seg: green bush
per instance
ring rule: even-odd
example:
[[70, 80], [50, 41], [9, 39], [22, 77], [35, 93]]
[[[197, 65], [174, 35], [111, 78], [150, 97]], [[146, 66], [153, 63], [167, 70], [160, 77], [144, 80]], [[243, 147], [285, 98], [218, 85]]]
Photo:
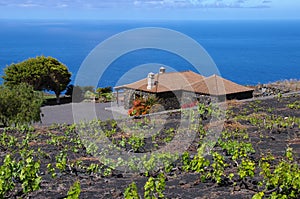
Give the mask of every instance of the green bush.
[[147, 199], [152, 199], [163, 198], [165, 197], [163, 191], [164, 193], [166, 183], [165, 182], [166, 178], [164, 174], [160, 172], [156, 178], [152, 177], [151, 176], [145, 184], [144, 187], [144, 198]]
[[21, 155], [21, 160], [17, 161], [9, 155], [6, 155], [2, 165], [0, 167], [0, 198], [4, 198], [8, 193], [14, 190], [17, 183], [21, 183], [23, 193], [27, 193], [35, 191], [40, 189], [41, 177], [39, 176], [40, 168], [40, 162], [34, 161], [32, 155], [32, 151], [23, 150], [20, 155]]
[[124, 194], [124, 198], [127, 199], [139, 199], [140, 197], [139, 198], [137, 187], [135, 183], [133, 181], [125, 190]]
[[78, 199], [80, 195], [81, 191], [80, 182], [78, 181], [76, 181], [70, 188], [67, 195], [69, 195], [64, 199]]
[[262, 198], [266, 194], [270, 194], [270, 198], [274, 199], [281, 198], [300, 198], [300, 168], [298, 162], [294, 160], [294, 156], [292, 148], [287, 148], [285, 156], [280, 161], [277, 165], [271, 165], [267, 159], [261, 159], [260, 164], [261, 170], [260, 175], [263, 176], [263, 180], [261, 184], [265, 189], [261, 192], [258, 193], [253, 196], [254, 199]]
[[40, 108], [43, 102], [43, 97], [42, 93], [34, 91], [32, 87], [26, 84], [22, 83], [22, 84], [14, 86], [15, 87], [9, 88], [4, 86], [0, 86], [0, 125], [5, 126], [15, 125], [28, 124], [33, 122], [37, 122], [41, 120], [40, 115], [41, 111]]

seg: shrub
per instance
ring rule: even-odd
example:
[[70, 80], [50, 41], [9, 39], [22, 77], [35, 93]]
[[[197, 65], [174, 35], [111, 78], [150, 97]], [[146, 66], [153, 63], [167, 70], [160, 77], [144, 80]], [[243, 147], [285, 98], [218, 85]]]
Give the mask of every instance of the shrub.
[[260, 174], [263, 178], [262, 184], [265, 189], [261, 192], [254, 195], [253, 198], [262, 198], [266, 194], [271, 193], [270, 198], [300, 198], [300, 170], [298, 162], [294, 159], [294, 155], [291, 147], [286, 150], [285, 157], [276, 165], [271, 165], [267, 159], [263, 158], [261, 159], [260, 164], [261, 170]]
[[65, 198], [68, 199], [78, 199], [80, 195], [81, 191], [80, 182], [78, 181], [76, 181], [70, 188], [67, 195], [69, 195]]
[[127, 199], [139, 199], [140, 197], [139, 198], [137, 187], [135, 183], [133, 181], [125, 190], [124, 194], [124, 198]]
[[158, 103], [158, 101], [156, 97], [149, 97], [145, 99], [143, 98], [139, 98], [133, 101], [133, 105], [131, 109], [129, 109], [128, 114], [131, 116], [138, 116], [142, 115], [149, 114], [151, 107]]
[[40, 115], [40, 108], [43, 102], [43, 97], [42, 93], [34, 91], [32, 87], [24, 83], [10, 88], [4, 86], [0, 86], [0, 125], [2, 124], [3, 126], [16, 125], [26, 124], [34, 122], [37, 122], [41, 120]]
[[4, 198], [8, 193], [14, 190], [17, 184], [21, 184], [23, 193], [27, 193], [38, 190], [40, 188], [41, 178], [39, 175], [40, 169], [40, 163], [34, 160], [32, 156], [32, 151], [23, 150], [21, 153], [21, 160], [17, 161], [9, 155], [6, 155], [2, 165], [0, 167], [0, 198]]
[[164, 198], [164, 193], [163, 193], [165, 189], [165, 181], [166, 179], [163, 173], [159, 173], [157, 177], [156, 178], [152, 177], [151, 176], [145, 184], [144, 187], [144, 198], [147, 199]]

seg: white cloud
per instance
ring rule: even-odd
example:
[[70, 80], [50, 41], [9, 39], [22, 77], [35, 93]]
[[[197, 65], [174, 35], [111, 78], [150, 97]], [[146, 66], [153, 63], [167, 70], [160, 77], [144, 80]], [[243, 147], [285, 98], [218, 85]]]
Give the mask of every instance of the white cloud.
[[64, 8], [69, 7], [69, 5], [65, 3], [58, 3], [57, 6], [59, 8]]
[[225, 7], [230, 8], [239, 8], [262, 7], [268, 6], [273, 2], [270, 0], [99, 0], [53, 0], [49, 1], [41, 0], [37, 0], [33, 1], [29, 0], [0, 0], [0, 6], [21, 7], [44, 7], [49, 8], [54, 7], [64, 8], [68, 7], [85, 8], [106, 8], [123, 7], [127, 8], [134, 7], [139, 7], [158, 8], [156, 7], [164, 8], [168, 7], [179, 8], [221, 8]]
[[29, 3], [23, 3], [19, 4], [16, 4], [16, 6], [21, 7], [40, 7], [40, 5], [39, 4]]
[[264, 7], [268, 6], [271, 2], [270, 0], [266, 1], [267, 0], [135, 0], [134, 3], [135, 6], [145, 6], [154, 5], [163, 7], [192, 8], [243, 8], [260, 7]]

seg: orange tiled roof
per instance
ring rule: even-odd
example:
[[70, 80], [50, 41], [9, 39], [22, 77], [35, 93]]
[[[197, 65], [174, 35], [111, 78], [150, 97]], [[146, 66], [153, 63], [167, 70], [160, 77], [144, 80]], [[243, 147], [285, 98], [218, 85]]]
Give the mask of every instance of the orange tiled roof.
[[227, 95], [235, 93], [240, 93], [244, 92], [253, 91], [253, 89], [240, 85], [228, 80], [216, 75], [212, 75], [212, 76], [206, 78], [202, 80], [195, 82], [190, 85], [186, 86], [183, 90], [193, 91], [192, 92], [218, 96], [219, 95]]
[[133, 83], [115, 87], [115, 89], [122, 89], [126, 88], [148, 92], [155, 93], [159, 93], [171, 91], [175, 91], [184, 90], [202, 94], [213, 95], [220, 95], [236, 93], [244, 92], [249, 91], [253, 91], [253, 89], [248, 88], [244, 86], [239, 85], [235, 83], [220, 77], [216, 75], [213, 75], [207, 78], [201, 75], [191, 71], [184, 71], [182, 72], [174, 72], [159, 74], [155, 74], [154, 78], [155, 84], [151, 90], [147, 90], [148, 81], [147, 83], [147, 78], [137, 81]]
[[185, 86], [190, 84], [191, 83], [204, 79], [204, 77], [198, 74], [191, 71], [184, 71], [182, 72], [174, 72], [159, 74], [155, 74], [154, 81], [157, 82], [155, 86], [150, 90], [147, 89], [148, 81], [147, 83], [147, 78], [137, 81], [133, 83], [120, 86], [114, 88], [117, 89], [128, 88], [142, 91], [158, 93], [171, 91], [182, 90]]

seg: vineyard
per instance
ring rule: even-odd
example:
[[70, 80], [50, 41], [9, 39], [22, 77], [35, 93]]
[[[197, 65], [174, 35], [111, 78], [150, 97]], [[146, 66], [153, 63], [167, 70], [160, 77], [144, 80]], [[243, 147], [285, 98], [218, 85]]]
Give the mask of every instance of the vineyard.
[[[151, 117], [136, 117], [132, 119], [82, 122], [76, 125], [62, 125], [54, 124], [48, 127], [34, 126], [21, 126], [0, 129], [0, 198], [180, 198], [251, 198], [255, 199], [266, 198], [300, 198], [300, 94], [286, 96], [278, 96], [273, 98], [243, 102], [235, 101], [227, 102], [227, 109], [223, 111], [211, 106], [198, 105], [197, 109], [189, 109]], [[212, 124], [211, 118], [218, 118], [223, 113], [225, 117], [223, 128], [215, 142], [211, 143], [207, 141]], [[191, 139], [188, 146], [180, 153], [169, 153], [175, 146], [180, 147], [187, 139]], [[168, 152], [163, 150], [159, 153], [151, 153], [170, 146]], [[118, 152], [120, 156], [112, 155], [111, 151]], [[195, 132], [194, 136], [188, 137], [189, 132]], [[182, 118], [187, 118], [187, 122], [182, 122]]]

